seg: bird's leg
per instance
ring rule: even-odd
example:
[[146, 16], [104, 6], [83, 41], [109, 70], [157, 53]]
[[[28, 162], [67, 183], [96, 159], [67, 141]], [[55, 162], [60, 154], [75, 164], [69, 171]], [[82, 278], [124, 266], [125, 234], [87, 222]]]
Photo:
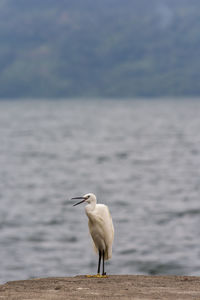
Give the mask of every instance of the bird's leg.
[[100, 275], [100, 270], [101, 262], [101, 258], [102, 254], [100, 249], [99, 251], [99, 259], [98, 264], [97, 275], [86, 275], [86, 277], [90, 278], [94, 277], [92, 278], [100, 278], [104, 276]]
[[101, 250], [99, 250], [99, 256], [98, 267], [97, 274], [100, 274], [100, 270], [101, 260]]
[[[98, 264], [97, 275], [86, 275], [86, 277], [91, 278], [107, 278], [106, 273], [104, 271], [104, 258], [105, 254], [103, 249], [103, 251], [102, 253], [100, 249], [99, 251], [99, 259]], [[103, 272], [101, 276], [100, 274], [101, 258], [101, 257], [103, 256]]]
[[104, 272], [104, 267], [105, 255], [105, 251], [103, 249], [103, 270], [102, 275], [105, 276], [106, 276], [106, 272]]

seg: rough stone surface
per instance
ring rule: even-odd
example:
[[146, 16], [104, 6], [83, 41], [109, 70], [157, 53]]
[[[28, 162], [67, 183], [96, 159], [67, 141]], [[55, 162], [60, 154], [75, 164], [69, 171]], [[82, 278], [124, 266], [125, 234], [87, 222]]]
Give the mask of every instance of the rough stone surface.
[[61, 278], [42, 278], [29, 280], [15, 281], [9, 282], [0, 286], [0, 299], [19, 300], [31, 300], [35, 299], [40, 300], [49, 300], [94, 299], [108, 299], [113, 300], [124, 299], [122, 300], [131, 299], [154, 300], [159, 299], [166, 300], [164, 299], [188, 300], [193, 299], [200, 300], [200, 277], [180, 276], [159, 276], [127, 275], [113, 275], [106, 278], [88, 278], [85, 276], [81, 276]]

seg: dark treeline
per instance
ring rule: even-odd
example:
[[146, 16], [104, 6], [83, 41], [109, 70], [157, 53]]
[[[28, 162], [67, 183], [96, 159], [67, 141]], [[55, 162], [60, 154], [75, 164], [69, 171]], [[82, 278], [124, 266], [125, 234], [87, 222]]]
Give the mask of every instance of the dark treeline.
[[7, 0], [0, 3], [0, 98], [27, 97], [105, 97], [192, 96], [200, 96], [200, 61], [199, 57], [200, 49], [200, 0], [194, 0], [88, 0]]

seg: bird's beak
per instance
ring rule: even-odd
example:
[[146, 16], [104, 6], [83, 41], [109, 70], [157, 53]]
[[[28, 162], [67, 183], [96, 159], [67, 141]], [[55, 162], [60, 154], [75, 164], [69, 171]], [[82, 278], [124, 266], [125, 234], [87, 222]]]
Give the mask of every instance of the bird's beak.
[[78, 202], [72, 206], [75, 206], [82, 203], [86, 201], [87, 200], [83, 197], [73, 197], [75, 198], [71, 198], [71, 200], [78, 199], [83, 199], [79, 202]]

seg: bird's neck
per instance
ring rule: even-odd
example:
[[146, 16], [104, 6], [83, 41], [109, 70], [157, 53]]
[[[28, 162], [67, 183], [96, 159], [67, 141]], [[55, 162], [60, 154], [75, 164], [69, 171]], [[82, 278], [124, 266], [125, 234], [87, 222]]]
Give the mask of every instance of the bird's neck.
[[85, 206], [85, 211], [87, 215], [95, 210], [96, 204], [96, 202], [93, 202]]

